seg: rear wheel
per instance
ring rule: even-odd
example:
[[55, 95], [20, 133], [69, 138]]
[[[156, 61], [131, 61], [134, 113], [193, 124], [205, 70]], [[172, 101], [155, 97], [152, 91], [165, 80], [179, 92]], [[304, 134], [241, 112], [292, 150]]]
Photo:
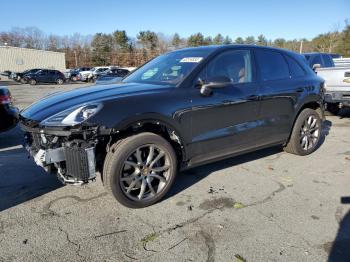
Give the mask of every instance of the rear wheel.
[[103, 170], [103, 179], [104, 185], [107, 191], [111, 192], [118, 201], [125, 206], [133, 208], [142, 208], [154, 204], [164, 197], [171, 187], [175, 178], [177, 170], [177, 162], [176, 155], [171, 145], [162, 137], [152, 133], [141, 133], [122, 140], [112, 146], [106, 157]]
[[29, 83], [31, 84], [29, 85], [36, 85], [37, 83], [38, 82], [34, 79], [30, 79]]
[[288, 143], [284, 149], [287, 152], [298, 155], [307, 155], [315, 151], [318, 146], [321, 137], [322, 129], [322, 123], [319, 115], [314, 109], [305, 108], [299, 115], [294, 125], [290, 139]]

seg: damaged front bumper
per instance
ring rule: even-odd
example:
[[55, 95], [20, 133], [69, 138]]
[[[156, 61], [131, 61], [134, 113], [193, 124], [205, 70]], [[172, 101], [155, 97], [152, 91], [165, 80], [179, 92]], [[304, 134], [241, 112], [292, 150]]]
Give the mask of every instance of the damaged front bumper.
[[48, 130], [37, 128], [31, 128], [22, 124], [20, 125], [25, 132], [25, 137], [24, 146], [32, 157], [37, 165], [43, 167], [47, 172], [56, 174], [60, 181], [65, 184], [72, 184], [76, 185], [83, 184], [95, 179], [96, 175], [96, 166], [95, 151], [96, 141], [90, 138], [93, 136], [93, 130], [88, 130], [72, 133], [71, 131], [57, 130]]

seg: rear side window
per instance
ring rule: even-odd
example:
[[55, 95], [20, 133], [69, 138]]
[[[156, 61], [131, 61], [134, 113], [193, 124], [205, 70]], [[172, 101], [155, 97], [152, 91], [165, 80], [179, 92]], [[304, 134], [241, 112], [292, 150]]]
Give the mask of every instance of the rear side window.
[[327, 67], [333, 67], [334, 65], [330, 55], [322, 55], [322, 57], [324, 61], [324, 66]]
[[288, 65], [286, 61], [282, 55], [278, 52], [271, 51], [265, 50], [256, 50], [256, 56], [257, 62], [259, 66], [260, 72], [261, 77], [263, 81], [276, 80], [289, 78], [290, 77]]
[[286, 59], [289, 65], [290, 73], [292, 78], [295, 78], [300, 77], [305, 75], [305, 72], [301, 66], [292, 58], [288, 56], [285, 56]]
[[312, 67], [316, 64], [320, 64], [322, 68], [323, 66], [324, 68], [323, 60], [322, 62], [321, 55], [315, 55], [315, 56], [311, 58], [310, 62], [310, 66]]

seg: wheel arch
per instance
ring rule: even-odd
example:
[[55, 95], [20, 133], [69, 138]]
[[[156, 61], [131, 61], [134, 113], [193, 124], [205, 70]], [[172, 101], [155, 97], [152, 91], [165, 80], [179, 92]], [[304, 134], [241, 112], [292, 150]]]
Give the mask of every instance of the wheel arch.
[[119, 124], [113, 129], [112, 136], [112, 141], [116, 141], [124, 138], [128, 136], [144, 132], [151, 132], [160, 135], [170, 143], [174, 149], [178, 158], [180, 164], [186, 160], [186, 144], [185, 139], [175, 124], [168, 120], [164, 117], [158, 115], [152, 114], [144, 115], [140, 117], [135, 118], [126, 120]]
[[321, 120], [325, 119], [324, 118], [324, 115], [323, 108], [322, 104], [318, 101], [312, 100], [308, 100], [310, 101], [305, 101], [296, 113], [294, 117], [293, 124], [292, 124], [290, 133], [286, 142], [287, 144], [290, 139], [293, 129], [298, 118], [300, 114], [303, 110], [307, 108], [315, 110], [320, 116]]

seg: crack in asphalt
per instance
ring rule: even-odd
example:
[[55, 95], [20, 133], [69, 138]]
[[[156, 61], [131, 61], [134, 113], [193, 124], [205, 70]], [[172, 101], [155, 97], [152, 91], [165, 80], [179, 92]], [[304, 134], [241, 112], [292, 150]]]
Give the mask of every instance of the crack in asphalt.
[[69, 199], [70, 198], [81, 203], [86, 202], [97, 199], [104, 196], [108, 194], [107, 191], [96, 196], [90, 197], [92, 198], [83, 199], [78, 196], [72, 195], [65, 196], [57, 198], [51, 201], [45, 205], [42, 212], [40, 213], [44, 216], [60, 216], [61, 215], [51, 209], [52, 205], [58, 201], [65, 199]]
[[215, 260], [215, 253], [216, 249], [215, 242], [211, 235], [206, 232], [202, 230], [199, 232], [204, 239], [205, 241], [205, 243], [208, 249], [206, 262], [214, 262]]
[[77, 247], [77, 250], [75, 251], [76, 255], [83, 259], [84, 262], [86, 260], [85, 257], [80, 254], [81, 247], [80, 244], [75, 242], [70, 239], [68, 232], [67, 232], [60, 227], [57, 228], [66, 235], [66, 239], [68, 243], [72, 244]]
[[[194, 223], [217, 210], [222, 210], [226, 208], [229, 208], [226, 201], [221, 202], [217, 201], [218, 206], [207, 209], [207, 211], [196, 217], [187, 220], [181, 223], [179, 223], [174, 226], [165, 229], [157, 232], [157, 237], [161, 236], [165, 233], [170, 233], [178, 229]], [[279, 187], [268, 195], [268, 196], [263, 199], [246, 205], [239, 209], [242, 209], [258, 205], [260, 205], [272, 200], [275, 195], [280, 193], [287, 188], [281, 183], [277, 181], [273, 180]], [[207, 262], [211, 262], [215, 260], [215, 250], [212, 249], [215, 247], [215, 242], [211, 236], [207, 233], [202, 230], [200, 232], [204, 238], [208, 247], [208, 255]], [[131, 258], [135, 260], [145, 259], [145, 257], [141, 258]], [[146, 258], [154, 255], [159, 252], [157, 251]], [[153, 250], [145, 250], [148, 251], [155, 251]], [[205, 233], [201, 233], [202, 231]], [[208, 234], [210, 237], [209, 239]], [[232, 207], [233, 209], [233, 204]]]
[[0, 221], [0, 234], [1, 234], [5, 233], [4, 226], [4, 222], [2, 221]]
[[101, 237], [112, 235], [121, 233], [126, 232], [128, 231], [126, 230], [121, 230], [119, 231], [111, 232], [99, 235], [94, 236], [95, 239], [97, 239]]
[[183, 239], [174, 245], [167, 249], [169, 250], [173, 249], [178, 246], [183, 242], [187, 240], [188, 238], [187, 237]]
[[[294, 232], [288, 230], [281, 226], [276, 220], [271, 217], [267, 216], [263, 213], [261, 211], [257, 210], [257, 212], [261, 214], [261, 215], [265, 217], [270, 221], [274, 223], [278, 228], [286, 233], [296, 236], [298, 238], [299, 238], [306, 243], [308, 247], [312, 248], [314, 246], [311, 243], [302, 236]], [[299, 246], [298, 248], [300, 248]]]
[[267, 202], [271, 201], [276, 194], [280, 193], [286, 189], [286, 185], [285, 187], [284, 184], [283, 184], [277, 181], [273, 180], [273, 181], [279, 185], [279, 188], [275, 190], [271, 193], [265, 198], [263, 200], [259, 200], [255, 202], [248, 204], [241, 208], [241, 209], [258, 205], [265, 204]]

